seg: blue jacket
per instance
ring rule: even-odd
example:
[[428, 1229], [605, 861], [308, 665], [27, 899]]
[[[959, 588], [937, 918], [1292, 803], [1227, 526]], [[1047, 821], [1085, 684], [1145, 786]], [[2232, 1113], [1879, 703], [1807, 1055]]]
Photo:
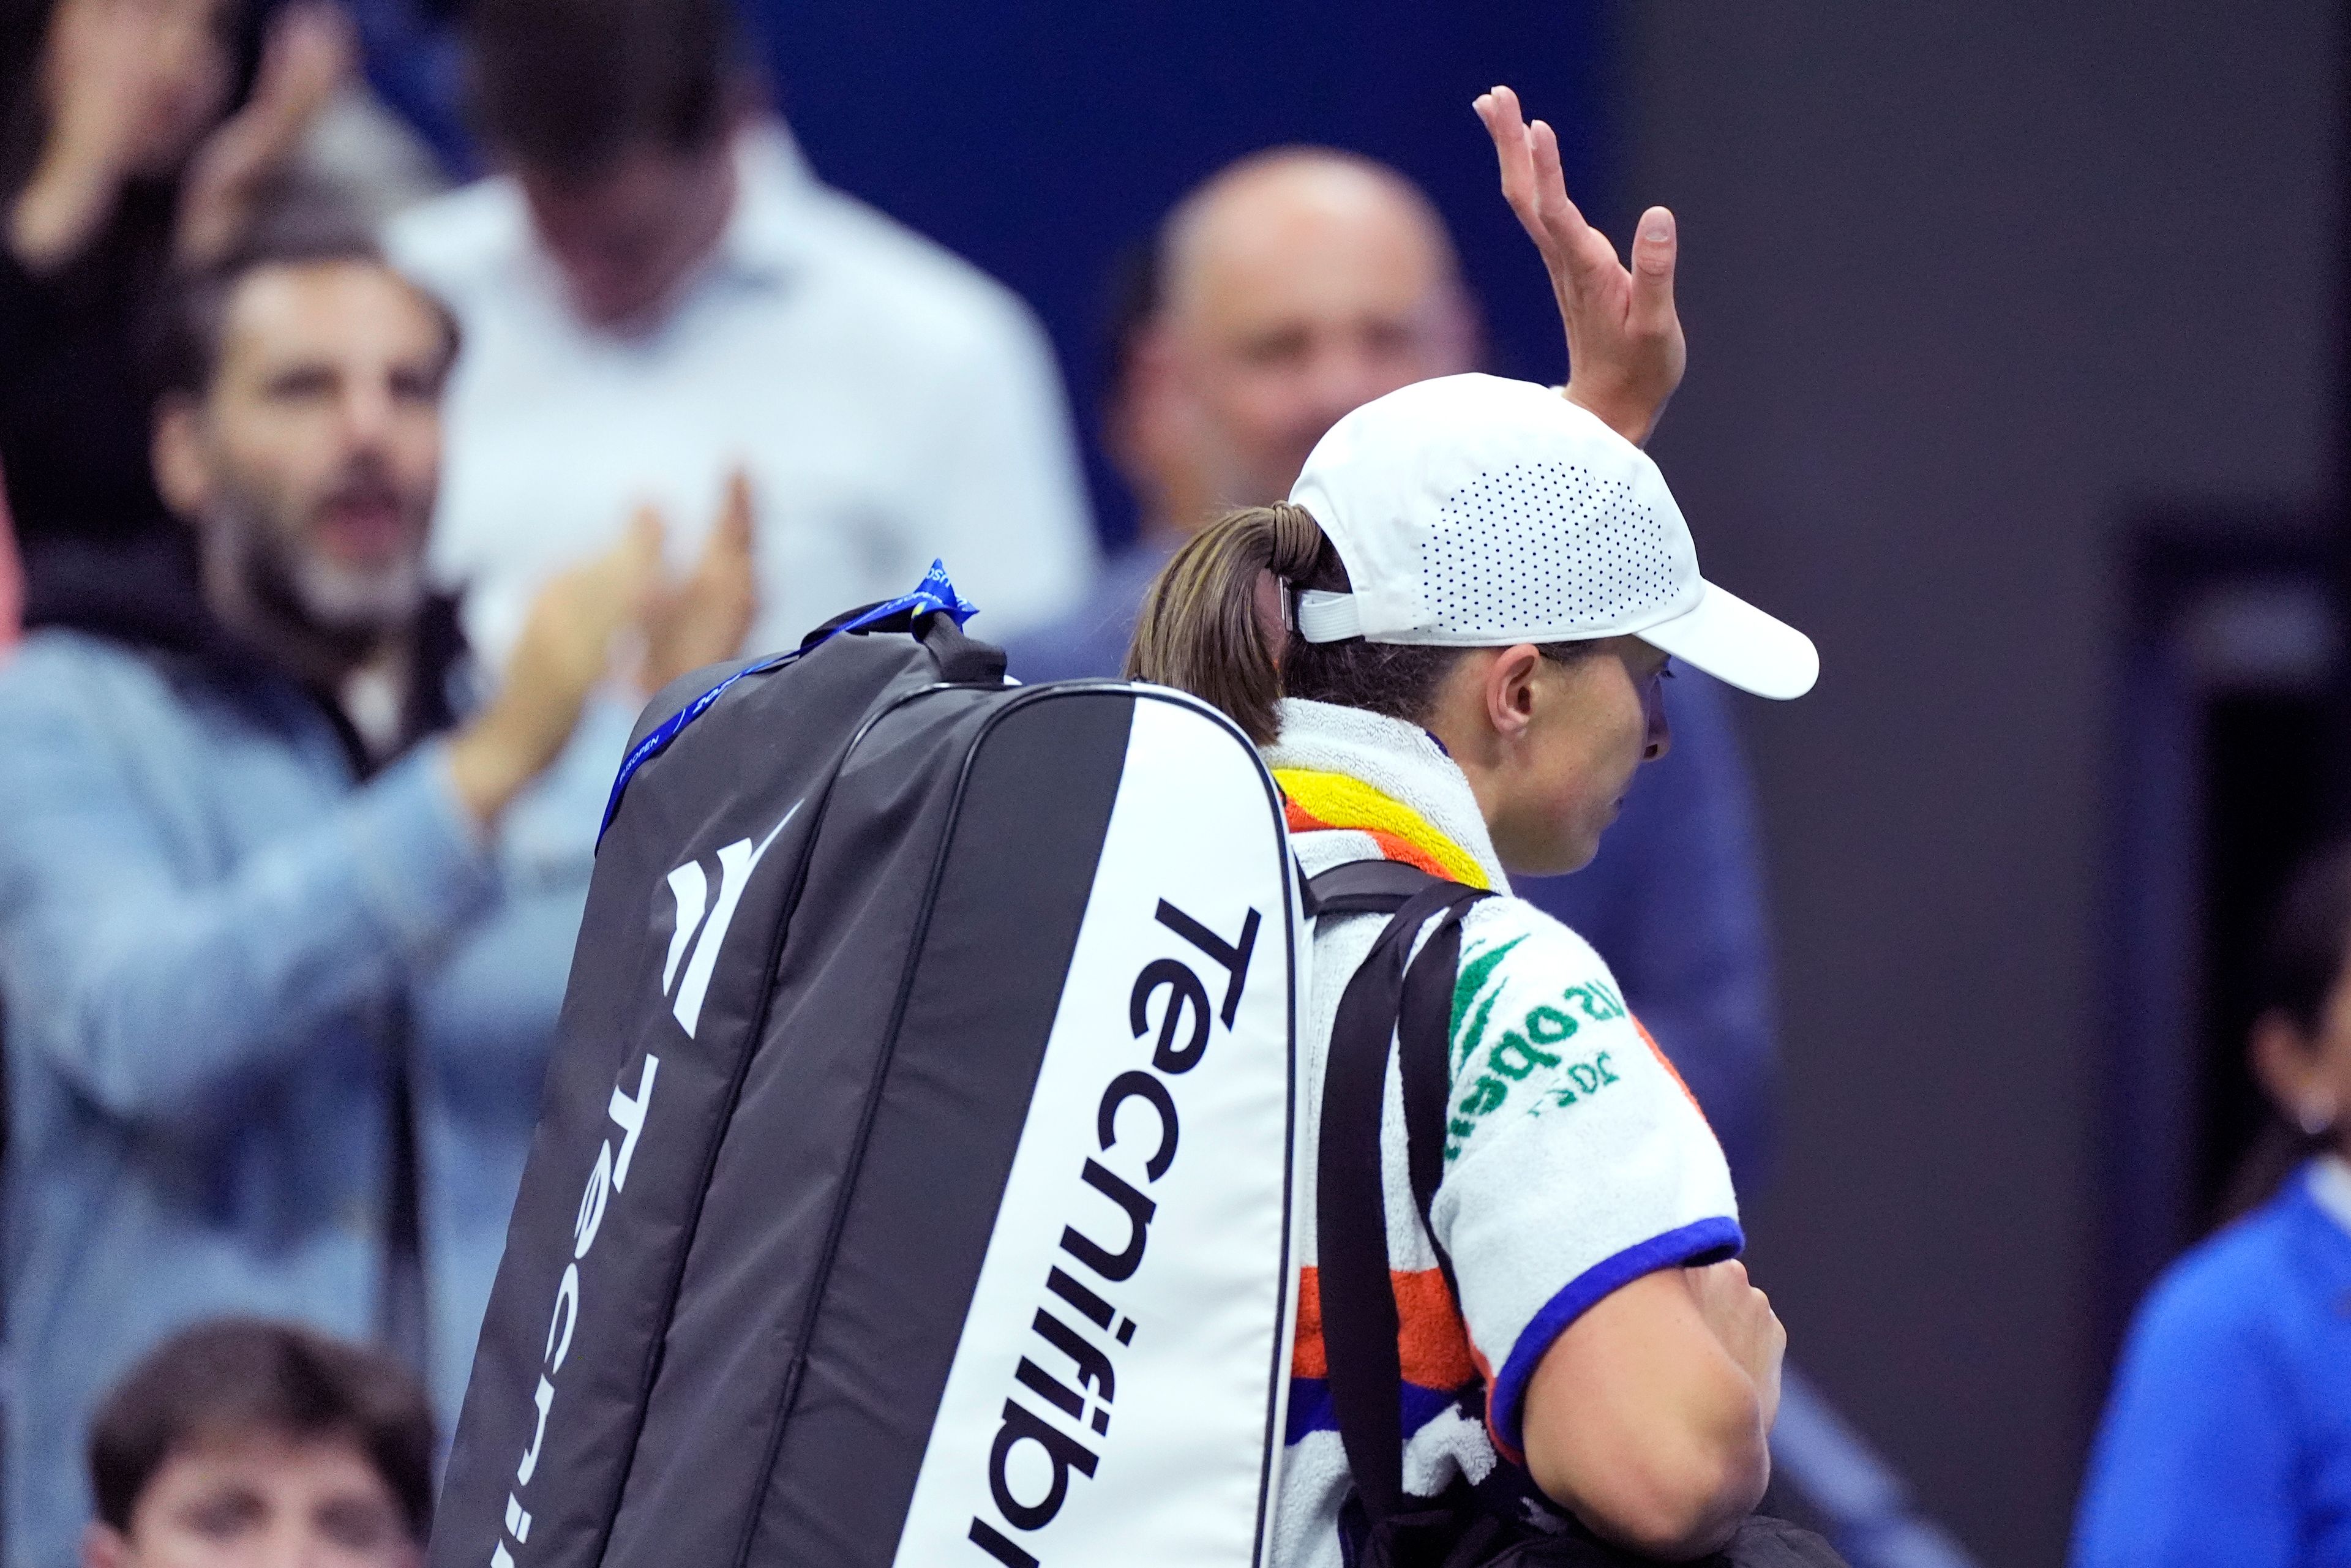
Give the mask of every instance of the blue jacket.
[[89, 1516], [85, 1424], [95, 1402], [131, 1362], [178, 1325], [230, 1311], [287, 1316], [361, 1339], [379, 1324], [393, 1111], [390, 1053], [406, 1053], [416, 1155], [430, 1383], [446, 1435], [462, 1392], [536, 1116], [537, 1096], [585, 894], [587, 862], [574, 852], [531, 853], [524, 831], [486, 854], [453, 794], [441, 740], [424, 739], [364, 783], [329, 708], [261, 666], [52, 630], [27, 639], [0, 676], [0, 962], [12, 1122], [5, 1186], [5, 1277], [10, 1386], [5, 1464], [7, 1560], [13, 1568], [64, 1568]]
[[2094, 1453], [2075, 1528], [2074, 1568], [2351, 1568], [2351, 1212], [2334, 1214], [2314, 1197], [2311, 1166], [2264, 1207], [2191, 1252], [2167, 1273], [2142, 1305], [2127, 1343]]
[[[1681, 1072], [1721, 1141], [1741, 1195], [1750, 1194], [1768, 1171], [1775, 1061], [1771, 959], [1750, 785], [1725, 686], [1693, 670], [1678, 669], [1664, 698], [1674, 742], [1666, 758], [1645, 767], [1592, 864], [1572, 876], [1513, 881], [1514, 890], [1585, 937], [1610, 965], [1635, 1012]], [[1108, 561], [1082, 602], [1057, 622], [1009, 641], [1010, 674], [1029, 682], [1120, 674], [1144, 594], [1168, 552], [1138, 545]]]

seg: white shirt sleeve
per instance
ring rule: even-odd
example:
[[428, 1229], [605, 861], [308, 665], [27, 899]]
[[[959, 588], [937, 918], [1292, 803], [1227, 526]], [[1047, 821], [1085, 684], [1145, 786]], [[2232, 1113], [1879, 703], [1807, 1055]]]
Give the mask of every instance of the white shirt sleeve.
[[1478, 907], [1468, 921], [1454, 1003], [1446, 1171], [1431, 1208], [1435, 1231], [1454, 1263], [1465, 1321], [1489, 1382], [1489, 1421], [1501, 1441], [1516, 1448], [1526, 1382], [1552, 1341], [1584, 1311], [1618, 1288], [1658, 1269], [1735, 1254], [1744, 1243], [1724, 1155], [1693, 1098], [1625, 1005], [1605, 964], [1582, 937], [1519, 899], [1497, 899]]
[[1007, 296], [964, 343], [940, 346], [946, 358], [933, 384], [941, 401], [930, 413], [930, 424], [939, 434], [939, 461], [925, 497], [923, 526], [961, 593], [982, 611], [973, 633], [993, 642], [1050, 621], [1068, 609], [1091, 580], [1096, 566], [1095, 540], [1067, 402], [1050, 341], [1027, 309]]

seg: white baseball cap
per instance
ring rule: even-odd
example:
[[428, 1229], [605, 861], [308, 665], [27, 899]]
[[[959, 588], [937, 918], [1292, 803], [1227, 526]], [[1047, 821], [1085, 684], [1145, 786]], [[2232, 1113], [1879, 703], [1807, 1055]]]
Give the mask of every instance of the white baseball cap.
[[1701, 578], [1689, 530], [1658, 469], [1645, 453], [1555, 390], [1493, 376], [1464, 373], [1419, 382], [1370, 402], [1340, 420], [1312, 450], [1289, 499], [1312, 515], [1347, 568], [1352, 592], [1303, 591], [1296, 607], [1300, 634], [1317, 643], [1357, 636], [1381, 643], [1483, 646], [1580, 641], [1627, 633], [1748, 692], [1779, 700], [1802, 695], [1818, 677], [1818, 653], [1806, 635]]

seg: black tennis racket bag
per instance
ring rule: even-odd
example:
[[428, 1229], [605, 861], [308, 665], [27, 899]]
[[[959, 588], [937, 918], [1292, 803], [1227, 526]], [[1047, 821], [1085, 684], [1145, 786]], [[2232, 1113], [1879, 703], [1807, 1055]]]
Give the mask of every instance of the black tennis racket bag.
[[1278, 795], [1248, 740], [1218, 714], [1176, 693], [1111, 683], [1008, 686], [1000, 653], [963, 638], [938, 574], [918, 594], [812, 636], [803, 652], [667, 692], [648, 710], [609, 812], [533, 1145], [451, 1454], [429, 1560], [438, 1568], [1101, 1563], [1199, 1568], [1264, 1562], [1289, 1365], [1293, 886]]

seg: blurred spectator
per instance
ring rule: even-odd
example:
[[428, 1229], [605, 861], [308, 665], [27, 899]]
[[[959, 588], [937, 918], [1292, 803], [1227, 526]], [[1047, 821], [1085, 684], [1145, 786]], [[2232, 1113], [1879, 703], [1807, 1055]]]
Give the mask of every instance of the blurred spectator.
[[360, 242], [327, 234], [232, 262], [187, 288], [153, 428], [159, 487], [200, 539], [202, 600], [119, 596], [81, 626], [34, 632], [0, 676], [0, 967], [14, 1121], [5, 1187], [11, 1407], [6, 1482], [9, 1561], [42, 1568], [65, 1561], [87, 1509], [74, 1458], [97, 1394], [175, 1326], [221, 1312], [262, 1312], [381, 1343], [424, 1373], [445, 1413], [456, 1409], [506, 1229], [584, 894], [585, 865], [526, 860], [505, 830], [506, 807], [563, 747], [617, 638], [637, 640], [649, 678], [664, 679], [729, 652], [748, 622], [748, 518], [738, 506], [686, 584], [664, 585], [651, 523], [543, 591], [494, 698], [476, 703], [452, 606], [425, 593], [423, 567], [440, 455], [439, 395], [456, 340], [447, 316]]
[[2250, 1064], [2281, 1115], [2267, 1142], [2289, 1158], [2257, 1151], [2254, 1163], [2283, 1175], [2265, 1202], [2175, 1263], [2141, 1305], [2120, 1363], [2085, 1482], [2074, 1545], [2074, 1568], [2275, 1568], [2351, 1563], [2351, 849], [2337, 849], [2307, 865], [2288, 890], [2265, 952], [2262, 1006], [2250, 1039]]
[[283, 12], [256, 69], [258, 10], [246, 0], [22, 0], [0, 22], [0, 444], [10, 510], [25, 559], [31, 619], [44, 619], [56, 599], [102, 591], [121, 550], [137, 552], [141, 570], [186, 573], [185, 538], [167, 518], [150, 476], [148, 401], [141, 387], [135, 340], [149, 301], [175, 258], [216, 259], [235, 240], [346, 68], [348, 31], [330, 9], [301, 4]]
[[225, 1318], [183, 1331], [146, 1355], [105, 1398], [94, 1422], [88, 1459], [97, 1514], [82, 1536], [82, 1568], [412, 1568], [422, 1561], [433, 1499], [434, 1424], [423, 1389], [404, 1368], [381, 1354], [287, 1323]]
[[[1012, 674], [1029, 681], [1118, 674], [1144, 588], [1176, 545], [1227, 507], [1283, 497], [1314, 444], [1343, 413], [1400, 385], [1475, 367], [1478, 333], [1443, 221], [1421, 192], [1394, 171], [1357, 155], [1290, 148], [1251, 155], [1213, 177], [1173, 211], [1151, 255], [1123, 280], [1104, 427], [1111, 455], [1135, 489], [1142, 516], [1136, 544], [1111, 561], [1077, 610], [1010, 643]], [[1628, 998], [1706, 1108], [1743, 1190], [1759, 1181], [1768, 1147], [1772, 1055], [1769, 962], [1749, 785], [1723, 687], [1686, 669], [1666, 689], [1674, 744], [1666, 758], [1646, 766], [1592, 865], [1572, 877], [1527, 882], [1519, 891], [1592, 940], [1623, 980]]]
[[[394, 257], [454, 305], [469, 347], [450, 394], [450, 473], [435, 529], [436, 569], [467, 590], [467, 627], [487, 656], [503, 657], [536, 585], [616, 537], [633, 506], [649, 501], [671, 516], [705, 516], [729, 472], [746, 473], [759, 511], [760, 647], [789, 644], [839, 610], [906, 591], [937, 556], [1000, 635], [1060, 610], [1089, 575], [1093, 551], [1057, 372], [1042, 332], [1018, 299], [973, 268], [812, 178], [781, 123], [762, 110], [725, 0], [475, 0], [466, 14], [475, 108], [488, 153], [510, 172], [410, 213], [389, 234]], [[617, 755], [598, 761], [606, 784]]]
[[1177, 205], [1151, 252], [1123, 281], [1113, 333], [1112, 388], [1103, 421], [1108, 453], [1135, 490], [1140, 514], [1136, 542], [1111, 562], [1080, 605], [1050, 626], [1014, 640], [1020, 678], [1044, 680], [1119, 673], [1144, 587], [1176, 546], [1226, 508], [1284, 497], [1314, 443], [1343, 413], [1401, 385], [1468, 368], [1475, 361], [1475, 322], [1458, 280], [1450, 239], [1427, 199], [1398, 174], [1368, 160], [1322, 151], [1286, 150], [1249, 157], [1216, 176]]

